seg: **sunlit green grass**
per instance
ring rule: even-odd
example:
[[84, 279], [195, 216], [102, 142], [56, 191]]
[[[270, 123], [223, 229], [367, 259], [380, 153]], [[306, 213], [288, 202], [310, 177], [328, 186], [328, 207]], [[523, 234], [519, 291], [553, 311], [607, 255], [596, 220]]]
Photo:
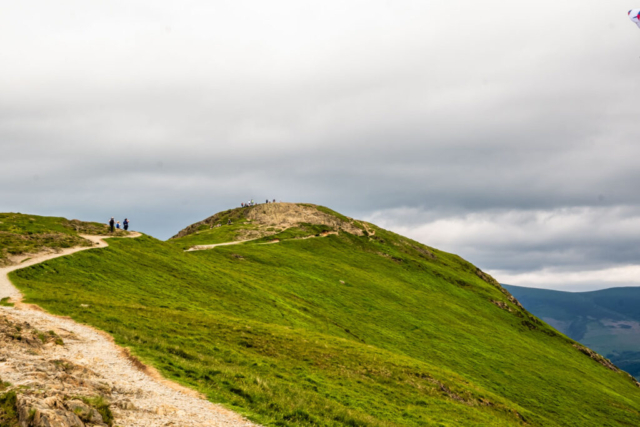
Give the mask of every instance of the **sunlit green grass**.
[[188, 249], [194, 246], [230, 242], [239, 240], [243, 240], [243, 232], [257, 228], [243, 221], [243, 222], [234, 223], [230, 225], [226, 225], [209, 229], [210, 228], [203, 228], [202, 230], [179, 239], [172, 240], [168, 241], [175, 246], [182, 249]]
[[[640, 390], [625, 374], [612, 372], [576, 350], [571, 341], [510, 303], [498, 287], [479, 278], [475, 267], [456, 256], [426, 247], [376, 227], [374, 239], [343, 234], [304, 240], [285, 240], [273, 245], [250, 243], [185, 254], [179, 242], [161, 242], [147, 236], [134, 239], [112, 239], [109, 248], [90, 250], [14, 272], [11, 277], [31, 302], [110, 332], [119, 344], [130, 347], [141, 359], [156, 366], [166, 376], [205, 393], [213, 402], [220, 402], [266, 425], [349, 425], [353, 426], [498, 425], [591, 426], [639, 425], [640, 417]], [[491, 301], [506, 301], [512, 312], [500, 308]]]

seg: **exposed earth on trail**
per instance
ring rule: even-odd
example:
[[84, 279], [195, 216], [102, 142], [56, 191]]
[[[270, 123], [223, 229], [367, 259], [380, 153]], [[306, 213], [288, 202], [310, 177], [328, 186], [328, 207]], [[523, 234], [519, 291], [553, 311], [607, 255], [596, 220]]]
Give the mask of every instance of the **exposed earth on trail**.
[[[142, 365], [126, 355], [108, 336], [83, 325], [41, 312], [0, 307], [0, 382], [7, 382], [0, 389], [3, 393], [16, 391], [16, 417], [27, 426], [78, 426], [105, 425], [110, 417], [104, 413], [111, 413], [112, 425], [143, 427], [148, 426], [248, 426], [253, 425], [234, 413], [187, 392], [168, 386], [166, 381], [159, 381], [140, 369]], [[0, 408], [0, 421], [5, 416]]]
[[[21, 296], [6, 276], [11, 271], [91, 248], [79, 247], [41, 254], [23, 255], [24, 260], [13, 258], [14, 265], [0, 269], [0, 297], [3, 301], [0, 312], [0, 425], [13, 426], [71, 427], [116, 425], [140, 427], [147, 426], [247, 426], [254, 425], [238, 415], [220, 406], [211, 403], [193, 391], [164, 379], [154, 369], [144, 365], [123, 348], [116, 345], [108, 334], [65, 318], [45, 313], [37, 307], [20, 303]], [[97, 248], [108, 247], [103, 236], [83, 236]], [[125, 237], [139, 237], [140, 233], [132, 233]]]

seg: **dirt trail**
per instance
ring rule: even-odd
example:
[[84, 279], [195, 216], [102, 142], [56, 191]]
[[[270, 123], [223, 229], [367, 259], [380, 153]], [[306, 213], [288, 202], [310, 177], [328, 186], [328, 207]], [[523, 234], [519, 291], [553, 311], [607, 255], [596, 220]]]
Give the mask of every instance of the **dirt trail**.
[[261, 238], [257, 238], [255, 239], [251, 239], [243, 240], [228, 242], [214, 244], [202, 245], [197, 245], [190, 248], [185, 251], [186, 252], [205, 250], [212, 249], [219, 246], [224, 246], [235, 245], [260, 239]]
[[[261, 239], [262, 238], [255, 238], [257, 239], [252, 239], [237, 241], [206, 245], [196, 245], [185, 251], [186, 252], [205, 250], [212, 249], [216, 247], [223, 246], [235, 245], [243, 243]], [[304, 240], [314, 238], [322, 237], [326, 237], [330, 235], [338, 235], [338, 232], [331, 231], [333, 232], [325, 232], [318, 235], [311, 235], [303, 237], [298, 237], [286, 240]], [[260, 243], [258, 245], [264, 245], [280, 243], [282, 241], [278, 239], [273, 240], [268, 242]]]
[[[10, 338], [0, 336], [0, 355], [9, 356], [0, 358], [0, 378], [17, 386], [40, 384], [39, 389], [47, 390], [53, 397], [41, 400], [37, 403], [44, 413], [59, 411], [60, 396], [79, 387], [77, 383], [63, 383], [61, 392], [59, 374], [49, 382], [44, 372], [64, 359], [84, 372], [85, 379], [80, 381], [85, 388], [87, 383], [106, 384], [105, 388], [100, 387], [109, 401], [113, 402], [114, 425], [138, 427], [175, 426], [252, 426], [255, 425], [232, 412], [201, 397], [194, 391], [162, 378], [155, 369], [145, 366], [129, 355], [128, 350], [116, 345], [110, 335], [86, 325], [79, 324], [68, 318], [52, 315], [43, 311], [38, 307], [20, 303], [21, 294], [8, 279], [7, 273], [55, 258], [88, 249], [106, 247], [105, 236], [82, 236], [95, 243], [93, 247], [69, 248], [58, 253], [33, 256], [20, 264], [0, 269], [0, 299], [7, 297], [16, 302], [15, 307], [0, 307], [0, 317], [6, 321], [24, 325], [39, 331], [53, 331], [63, 338], [64, 345], [45, 345], [33, 350], [25, 351], [18, 346], [25, 346], [25, 340], [12, 342]], [[125, 237], [139, 237], [138, 233]], [[10, 340], [2, 345], [2, 339]]]

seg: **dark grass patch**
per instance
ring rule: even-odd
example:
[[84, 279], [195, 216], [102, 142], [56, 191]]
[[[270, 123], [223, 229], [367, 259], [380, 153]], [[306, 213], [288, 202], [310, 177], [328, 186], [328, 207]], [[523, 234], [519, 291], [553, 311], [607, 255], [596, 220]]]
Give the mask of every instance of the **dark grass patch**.
[[14, 390], [0, 395], [0, 427], [16, 427], [20, 424], [18, 422], [17, 407], [17, 396]]
[[101, 396], [97, 396], [93, 397], [83, 397], [81, 400], [86, 404], [90, 406], [95, 409], [102, 416], [103, 422], [109, 426], [113, 426], [114, 419], [113, 414], [110, 408], [110, 403], [105, 399]]

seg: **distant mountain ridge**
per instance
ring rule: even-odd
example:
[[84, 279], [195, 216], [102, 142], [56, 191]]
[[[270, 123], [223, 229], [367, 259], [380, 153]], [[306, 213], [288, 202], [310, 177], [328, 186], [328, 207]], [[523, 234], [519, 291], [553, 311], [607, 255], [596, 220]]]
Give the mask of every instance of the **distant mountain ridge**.
[[640, 379], [640, 287], [613, 288], [595, 291], [577, 293], [502, 285], [523, 304], [525, 308], [561, 332], [611, 359], [616, 365]]

